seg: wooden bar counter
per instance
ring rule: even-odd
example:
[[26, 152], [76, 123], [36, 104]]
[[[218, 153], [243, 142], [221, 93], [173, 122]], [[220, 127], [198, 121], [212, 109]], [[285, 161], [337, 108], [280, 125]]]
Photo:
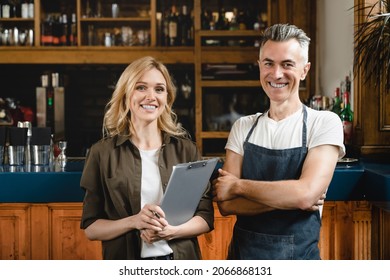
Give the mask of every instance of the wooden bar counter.
[[[99, 241], [89, 241], [79, 227], [82, 209], [83, 192], [79, 185], [83, 164], [82, 160], [70, 160], [65, 169], [48, 168], [41, 170], [36, 168], [25, 170], [12, 170], [8, 167], [0, 166], [0, 259], [37, 259], [41, 260], [84, 259], [101, 259], [101, 245]], [[360, 163], [353, 165], [341, 165], [336, 168], [327, 196], [322, 215], [322, 226], [320, 240], [321, 259], [347, 260], [354, 259], [390, 259], [390, 243], [386, 238], [390, 232], [390, 215], [388, 211], [390, 198], [390, 182], [389, 165]], [[199, 237], [200, 245], [204, 259], [225, 259], [235, 220], [234, 216], [222, 217], [215, 204], [215, 230]]]

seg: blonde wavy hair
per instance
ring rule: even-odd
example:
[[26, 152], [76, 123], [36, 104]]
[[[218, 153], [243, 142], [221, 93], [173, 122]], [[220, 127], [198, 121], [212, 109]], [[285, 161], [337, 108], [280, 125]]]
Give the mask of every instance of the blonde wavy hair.
[[136, 83], [145, 73], [154, 68], [161, 72], [165, 79], [167, 86], [167, 103], [163, 112], [160, 116], [157, 121], [159, 129], [175, 136], [188, 137], [188, 133], [177, 121], [177, 115], [171, 110], [176, 97], [176, 88], [165, 65], [150, 56], [145, 56], [134, 61], [129, 65], [128, 65], [121, 75], [116, 85], [110, 101], [107, 103], [103, 120], [103, 138], [116, 136], [117, 135], [131, 136], [135, 132], [131, 122], [130, 99], [131, 95], [135, 88]]

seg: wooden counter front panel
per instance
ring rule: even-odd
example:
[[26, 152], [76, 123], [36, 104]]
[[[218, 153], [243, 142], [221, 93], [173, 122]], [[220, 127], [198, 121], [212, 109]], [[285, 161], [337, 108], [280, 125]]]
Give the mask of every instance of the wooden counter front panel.
[[78, 203], [29, 204], [23, 203], [5, 203], [0, 205], [0, 259], [5, 260], [13, 259], [18, 260], [28, 259], [35, 260], [63, 260], [102, 259], [101, 244], [99, 241], [89, 241], [86, 237], [83, 230], [80, 229], [80, 223], [82, 204]]
[[80, 229], [81, 212], [82, 212], [80, 204], [72, 204], [70, 205], [50, 205], [50, 211], [51, 235], [50, 252], [51, 254], [50, 259], [61, 260], [97, 260], [102, 259], [101, 241], [89, 241], [85, 235], [84, 231]]
[[[87, 239], [83, 230], [79, 228], [82, 209], [82, 203], [61, 203], [39, 204], [17, 203], [0, 203], [0, 259], [6, 260], [15, 259], [37, 259], [41, 260], [52, 259], [60, 260], [97, 259], [102, 259], [101, 246], [100, 241], [91, 241]], [[341, 260], [364, 259], [379, 259], [388, 258], [390, 254], [389, 242], [384, 241], [390, 233], [390, 215], [381, 211], [379, 215], [372, 211], [370, 203], [362, 201], [340, 202], [327, 201], [324, 207], [320, 240], [321, 259]], [[215, 205], [215, 229], [211, 232], [198, 237], [203, 259], [222, 260], [226, 258], [235, 220], [234, 216], [222, 217]], [[372, 212], [376, 222], [372, 224]]]
[[29, 240], [30, 218], [28, 206], [23, 204], [10, 204], [4, 205], [0, 204], [0, 260], [25, 260], [31, 258], [30, 244]]
[[228, 252], [229, 245], [231, 240], [233, 227], [236, 220], [235, 216], [227, 216], [225, 217], [221, 215], [216, 204], [214, 204], [215, 217], [214, 226], [214, 230], [208, 233], [202, 235], [198, 237], [200, 247], [202, 254], [202, 258], [206, 260], [221, 260], [226, 259]]

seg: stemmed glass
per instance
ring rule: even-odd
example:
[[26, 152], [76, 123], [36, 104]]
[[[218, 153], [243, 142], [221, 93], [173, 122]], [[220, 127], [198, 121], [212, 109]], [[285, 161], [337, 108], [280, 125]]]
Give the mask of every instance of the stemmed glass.
[[57, 158], [59, 162], [60, 162], [62, 166], [65, 166], [66, 162], [66, 155], [67, 141], [59, 141], [58, 144], [58, 148], [60, 149], [60, 153]]

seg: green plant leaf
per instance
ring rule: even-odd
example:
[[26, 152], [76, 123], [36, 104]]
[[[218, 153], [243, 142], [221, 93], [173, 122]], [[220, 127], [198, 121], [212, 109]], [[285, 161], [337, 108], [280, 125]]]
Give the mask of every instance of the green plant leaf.
[[355, 40], [354, 51], [354, 72], [356, 76], [360, 72], [363, 76], [364, 82], [373, 84], [376, 87], [383, 85], [388, 92], [390, 89], [390, 7], [387, 0], [381, 0], [371, 5], [363, 4], [354, 6], [353, 8], [358, 15], [362, 15], [366, 18], [364, 21], [355, 25], [354, 42]]

